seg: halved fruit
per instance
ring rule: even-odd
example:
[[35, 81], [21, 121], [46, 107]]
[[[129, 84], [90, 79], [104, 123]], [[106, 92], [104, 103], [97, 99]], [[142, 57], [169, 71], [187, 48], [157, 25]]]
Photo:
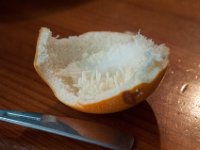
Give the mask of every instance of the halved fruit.
[[110, 113], [123, 110], [135, 105], [146, 98], [155, 90], [162, 78], [168, 64], [169, 49], [164, 44], [156, 45], [153, 41], [138, 33], [134, 35], [132, 34], [113, 32], [90, 32], [77, 36], [72, 36], [60, 39], [53, 37], [51, 31], [46, 28], [41, 28], [39, 35], [34, 63], [35, 68], [39, 74], [50, 87], [58, 99], [65, 104], [77, 110], [90, 113]]

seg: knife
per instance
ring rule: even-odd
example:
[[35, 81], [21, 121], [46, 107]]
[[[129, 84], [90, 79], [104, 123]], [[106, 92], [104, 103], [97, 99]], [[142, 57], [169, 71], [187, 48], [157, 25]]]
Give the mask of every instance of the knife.
[[73, 139], [104, 147], [109, 149], [118, 150], [129, 150], [133, 147], [134, 141], [134, 137], [122, 131], [115, 129], [112, 127], [107, 126], [97, 123], [80, 119], [73, 118], [67, 117], [62, 117], [44, 114], [41, 113], [25, 112], [6, 110], [0, 110], [0, 121], [2, 121], [22, 126], [39, 130], [67, 137]]

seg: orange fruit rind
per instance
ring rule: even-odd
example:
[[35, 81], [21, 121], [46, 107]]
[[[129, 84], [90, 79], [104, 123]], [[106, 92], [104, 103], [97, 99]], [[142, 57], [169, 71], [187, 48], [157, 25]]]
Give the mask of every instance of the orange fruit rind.
[[163, 77], [168, 64], [169, 49], [163, 44], [157, 45], [151, 40], [140, 34], [130, 34], [114, 32], [88, 32], [78, 36], [73, 36], [66, 38], [59, 39], [52, 36], [52, 32], [47, 28], [41, 28], [38, 38], [34, 63], [34, 67], [43, 80], [48, 84], [57, 98], [63, 103], [70, 107], [83, 112], [100, 114], [118, 112], [129, 108], [144, 100], [156, 89]]

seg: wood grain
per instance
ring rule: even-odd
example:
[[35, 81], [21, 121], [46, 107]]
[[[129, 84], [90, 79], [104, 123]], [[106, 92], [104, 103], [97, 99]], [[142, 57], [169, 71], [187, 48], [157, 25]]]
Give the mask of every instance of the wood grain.
[[[167, 150], [185, 150], [189, 149], [198, 150], [200, 143], [200, 50], [200, 2], [195, 0], [184, 0], [180, 1], [170, 0], [149, 0], [148, 2], [144, 0], [135, 0], [113, 1], [99, 0], [93, 1], [89, 0], [67, 1], [61, 0], [57, 2], [52, 0], [34, 1], [20, 1], [2, 0], [0, 6], [0, 105], [0, 109], [10, 109], [39, 112], [48, 113], [61, 116], [69, 116], [94, 121], [121, 129], [134, 135], [136, 139], [134, 149], [139, 150], [154, 150], [158, 149]], [[33, 62], [38, 31], [43, 26], [49, 27], [53, 32], [63, 37], [80, 34], [89, 31], [97, 30], [128, 31], [136, 32], [140, 30], [144, 34], [159, 43], [165, 43], [171, 48], [170, 64], [164, 79], [155, 92], [145, 101], [131, 109], [117, 113], [105, 115], [95, 115], [87, 114], [75, 111], [60, 103], [55, 97], [50, 89], [38, 76], [33, 67]], [[103, 148], [69, 139], [59, 136], [33, 130], [1, 122], [0, 125], [0, 149], [23, 150], [38, 149], [42, 150], [87, 149], [103, 149]], [[187, 89], [183, 92], [179, 91], [184, 84], [188, 85]]]

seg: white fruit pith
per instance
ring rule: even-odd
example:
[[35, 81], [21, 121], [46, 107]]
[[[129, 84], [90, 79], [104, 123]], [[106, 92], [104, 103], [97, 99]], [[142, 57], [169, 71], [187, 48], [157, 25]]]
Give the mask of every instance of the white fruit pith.
[[73, 36], [68, 38], [60, 39], [53, 37], [48, 29], [44, 28], [44, 33], [40, 36], [44, 39], [38, 42], [38, 44], [35, 64], [42, 75], [51, 87], [58, 98], [69, 103], [91, 103], [103, 100], [116, 95], [124, 91], [126, 91], [142, 83], [150, 83], [158, 74], [162, 70], [168, 65], [168, 49], [164, 44], [157, 45], [151, 40], [140, 34], [132, 35], [123, 33], [109, 32], [89, 32], [79, 36]]

